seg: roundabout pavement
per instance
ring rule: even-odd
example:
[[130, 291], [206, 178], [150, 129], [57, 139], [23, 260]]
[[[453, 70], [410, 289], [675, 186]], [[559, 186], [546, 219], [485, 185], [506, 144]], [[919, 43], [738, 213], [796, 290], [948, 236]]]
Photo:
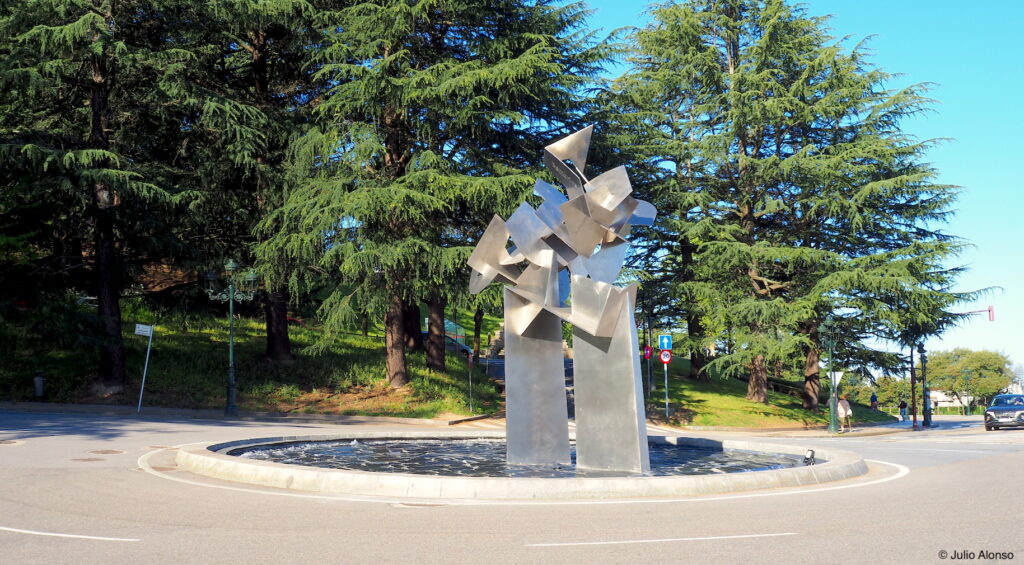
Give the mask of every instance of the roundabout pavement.
[[0, 411], [0, 563], [483, 563], [736, 563], [939, 563], [961, 557], [1003, 557], [1002, 562], [1024, 562], [1024, 542], [1019, 534], [1020, 509], [1024, 507], [1020, 478], [1024, 473], [1024, 431], [985, 432], [978, 418], [939, 418], [935, 430], [912, 432], [898, 427], [888, 434], [831, 437], [819, 432], [686, 432], [679, 435], [734, 441], [770, 441], [805, 447], [856, 452], [868, 463], [868, 474], [827, 484], [676, 498], [533, 502], [417, 500], [303, 492], [235, 483], [190, 473], [176, 464], [177, 450], [188, 444], [259, 437], [448, 429], [447, 422], [347, 419], [334, 422], [260, 421], [25, 412], [5, 404]]

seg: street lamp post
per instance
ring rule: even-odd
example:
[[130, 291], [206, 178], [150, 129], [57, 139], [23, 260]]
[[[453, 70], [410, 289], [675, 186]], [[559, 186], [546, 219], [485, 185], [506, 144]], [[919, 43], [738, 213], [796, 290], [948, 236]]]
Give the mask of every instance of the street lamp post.
[[829, 378], [830, 392], [830, 412], [828, 428], [829, 433], [834, 434], [838, 433], [837, 402], [837, 390], [833, 369], [833, 362], [834, 340], [833, 318], [830, 314], [826, 319], [819, 327], [819, 333], [822, 337], [823, 344], [828, 348], [829, 356], [827, 368]]
[[930, 393], [927, 385], [926, 376], [926, 370], [927, 358], [923, 340], [918, 345], [918, 349], [921, 365], [921, 375], [922, 397], [923, 412], [922, 427], [930, 427], [932, 424], [932, 415]]
[[227, 397], [225, 411], [226, 416], [237, 416], [236, 371], [234, 349], [234, 304], [250, 301], [254, 298], [258, 283], [258, 276], [250, 272], [243, 275], [237, 273], [238, 265], [233, 259], [229, 259], [224, 265], [224, 282], [227, 288], [218, 288], [218, 275], [212, 271], [204, 274], [207, 295], [210, 299], [222, 302], [227, 302], [229, 318], [229, 356], [227, 386]]

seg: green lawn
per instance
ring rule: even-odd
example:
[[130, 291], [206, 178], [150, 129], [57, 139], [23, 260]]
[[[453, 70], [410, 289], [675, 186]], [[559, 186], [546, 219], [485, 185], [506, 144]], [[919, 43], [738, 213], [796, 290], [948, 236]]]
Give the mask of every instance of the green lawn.
[[[676, 425], [711, 426], [762, 428], [819, 425], [828, 423], [828, 407], [823, 403], [821, 412], [814, 413], [804, 409], [800, 400], [792, 396], [770, 392], [768, 405], [745, 400], [747, 384], [743, 381], [713, 377], [707, 381], [695, 381], [683, 376], [689, 372], [689, 362], [685, 359], [676, 358], [670, 365], [669, 392], [669, 422]], [[664, 421], [664, 391], [661, 363], [652, 363], [655, 388], [648, 402], [648, 416]], [[855, 422], [892, 422], [896, 418], [854, 403]]]
[[[314, 325], [290, 327], [290, 335], [297, 360], [291, 363], [269, 363], [262, 359], [265, 343], [262, 319], [236, 318], [235, 347], [239, 410], [296, 413], [322, 413], [430, 417], [445, 413], [469, 414], [469, 381], [464, 356], [449, 353], [446, 373], [427, 372], [424, 353], [406, 355], [411, 385], [402, 391], [386, 386], [382, 338], [352, 332], [340, 334], [320, 355], [302, 353], [320, 337], [320, 329]], [[227, 318], [177, 313], [158, 313], [129, 301], [124, 310], [124, 331], [129, 381], [128, 393], [112, 399], [93, 398], [87, 386], [97, 363], [96, 347], [88, 343], [80, 347], [41, 347], [37, 340], [21, 340], [18, 350], [0, 368], [0, 392], [5, 400], [31, 400], [31, 378], [37, 369], [46, 372], [48, 400], [59, 402], [113, 402], [133, 405], [137, 400], [144, 362], [147, 338], [133, 334], [136, 322], [155, 326], [143, 405], [220, 410], [225, 405], [228, 356], [228, 323]], [[473, 414], [498, 410], [501, 398], [494, 386], [476, 369], [473, 390]]]
[[[302, 352], [322, 335], [314, 323], [290, 328], [296, 362], [276, 365], [261, 359], [265, 345], [262, 319], [236, 318], [236, 354], [239, 409], [246, 411], [434, 417], [443, 414], [470, 414], [467, 369], [464, 357], [450, 353], [446, 373], [428, 373], [422, 352], [406, 356], [412, 385], [397, 391], [386, 385], [382, 341], [378, 327], [367, 338], [355, 331], [338, 335], [319, 356]], [[7, 400], [31, 400], [32, 378], [36, 370], [45, 371], [49, 400], [61, 402], [105, 402], [136, 403], [147, 339], [133, 334], [135, 323], [152, 324], [155, 331], [143, 406], [220, 409], [225, 405], [228, 352], [228, 324], [226, 318], [176, 312], [155, 312], [134, 301], [126, 301], [124, 314], [129, 386], [127, 394], [111, 399], [95, 398], [87, 389], [97, 362], [96, 344], [56, 345], [37, 336], [9, 337], [10, 353], [0, 365], [0, 395]], [[769, 428], [827, 424], [827, 406], [819, 414], [804, 410], [798, 398], [770, 392], [768, 405], [745, 400], [746, 382], [713, 376], [709, 381], [694, 381], [684, 377], [689, 368], [687, 359], [676, 358], [670, 366], [670, 422], [679, 425]], [[502, 399], [495, 387], [477, 371], [474, 377], [473, 414], [500, 411]], [[648, 403], [648, 416], [664, 421], [664, 411], [661, 363], [653, 361], [655, 391]], [[854, 404], [857, 422], [894, 421], [891, 416]], [[501, 319], [486, 316], [484, 333], [500, 328]], [[458, 312], [458, 322], [472, 328], [471, 312]]]

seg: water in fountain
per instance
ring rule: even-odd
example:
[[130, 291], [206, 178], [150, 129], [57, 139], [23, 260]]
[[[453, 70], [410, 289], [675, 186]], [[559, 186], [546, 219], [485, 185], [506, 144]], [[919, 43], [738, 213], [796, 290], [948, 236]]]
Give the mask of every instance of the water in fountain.
[[[251, 459], [328, 468], [380, 472], [477, 477], [588, 477], [629, 476], [623, 473], [576, 470], [575, 466], [555, 467], [507, 465], [505, 461], [505, 444], [503, 440], [475, 439], [457, 440], [423, 439], [419, 440], [346, 440], [280, 443], [232, 450], [229, 454]], [[785, 468], [802, 464], [799, 458], [787, 455], [731, 450], [724, 451], [700, 447], [653, 443], [649, 445], [652, 476], [664, 476], [727, 473]]]

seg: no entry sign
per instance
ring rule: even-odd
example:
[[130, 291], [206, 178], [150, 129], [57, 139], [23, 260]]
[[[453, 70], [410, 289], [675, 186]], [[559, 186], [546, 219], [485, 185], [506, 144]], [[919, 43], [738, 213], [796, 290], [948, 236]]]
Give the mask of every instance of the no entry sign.
[[662, 350], [659, 355], [659, 358], [662, 363], [666, 365], [669, 364], [672, 358], [672, 350]]

